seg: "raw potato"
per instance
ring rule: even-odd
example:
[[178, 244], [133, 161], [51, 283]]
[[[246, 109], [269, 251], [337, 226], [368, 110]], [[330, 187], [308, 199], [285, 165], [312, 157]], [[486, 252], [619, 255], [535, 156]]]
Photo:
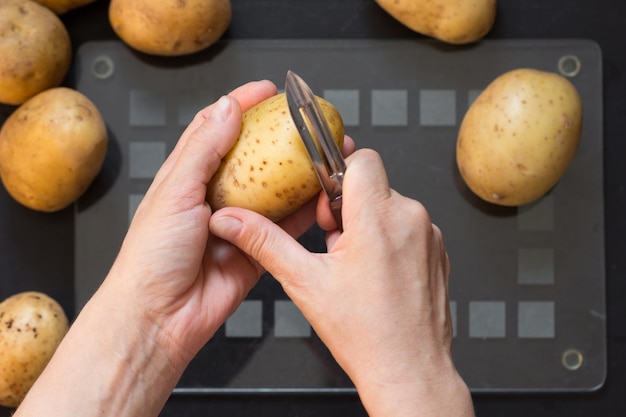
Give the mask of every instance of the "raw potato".
[[505, 206], [516, 206], [529, 203], [541, 197], [556, 185], [569, 166], [578, 148], [582, 126], [582, 104], [577, 90], [567, 79], [555, 73], [529, 69], [518, 69], [506, 73], [495, 79], [480, 95], [470, 107], [461, 124], [456, 149], [457, 163], [462, 177], [473, 192], [486, 201]]
[[479, 40], [487, 34], [493, 25], [496, 13], [496, 0], [375, 0], [381, 7], [397, 20], [412, 30], [427, 36], [433, 37], [451, 44], [466, 44]]
[[55, 300], [40, 292], [24, 292], [11, 296], [0, 303], [0, 405], [8, 407], [17, 407], [49, 361], [68, 329], [68, 320], [62, 308]]
[[38, 211], [51, 212], [60, 210], [72, 204], [88, 187], [101, 169], [107, 149], [107, 133], [105, 124], [98, 110], [90, 100], [79, 92], [68, 88], [58, 87], [39, 94], [22, 105], [8, 118], [0, 131], [0, 177], [6, 189], [13, 198], [25, 206]]
[[44, 90], [60, 85], [68, 71], [71, 60], [71, 45], [68, 33], [60, 19], [50, 10], [31, 0], [0, 0], [0, 103], [18, 105]]
[[97, 0], [34, 0], [37, 2], [48, 8], [57, 14], [63, 14], [69, 11], [86, 5]]
[[[213, 210], [228, 206], [242, 207], [258, 212], [275, 221], [279, 221], [293, 212], [322, 190], [301, 138], [289, 112], [285, 94], [282, 93], [265, 100], [244, 113], [241, 133], [233, 148], [225, 157], [208, 187], [207, 199]], [[344, 139], [344, 128], [342, 119], [338, 111], [327, 101], [318, 97], [319, 102], [327, 119], [336, 142], [341, 149]]]
[[109, 19], [113, 29], [126, 44], [142, 52], [153, 55], [168, 56], [174, 56], [190, 54], [206, 48], [218, 40], [230, 25], [232, 11], [230, 0], [112, 0], [109, 9]]

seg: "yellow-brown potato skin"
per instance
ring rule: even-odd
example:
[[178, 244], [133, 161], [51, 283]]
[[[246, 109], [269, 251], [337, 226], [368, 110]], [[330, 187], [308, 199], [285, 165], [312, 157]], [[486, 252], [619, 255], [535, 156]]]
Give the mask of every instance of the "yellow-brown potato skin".
[[[292, 213], [320, 192], [321, 187], [297, 129], [292, 119], [287, 105], [286, 96], [282, 93], [265, 100], [244, 113], [241, 132], [237, 142], [223, 160], [220, 167], [208, 186], [207, 200], [214, 211], [226, 206], [243, 207], [260, 213], [274, 221], [279, 221]], [[327, 100], [317, 97], [327, 119], [336, 142], [341, 149], [344, 139], [344, 125], [339, 113]]]
[[68, 88], [58, 87], [39, 94], [22, 105], [8, 118], [0, 131], [0, 176], [6, 189], [13, 198], [25, 206], [38, 211], [51, 212], [60, 210], [70, 205], [87, 189], [98, 173], [103, 163], [108, 141], [106, 127], [98, 110], [89, 99], [77, 91]]
[[97, 0], [34, 0], [38, 3], [48, 8], [54, 12], [59, 15], [65, 13], [69, 11], [86, 5], [94, 2]]
[[218, 40], [230, 25], [232, 11], [230, 0], [112, 0], [109, 7], [109, 20], [113, 29], [124, 42], [133, 48], [147, 54], [165, 56], [176, 56], [190, 54], [206, 48]]
[[45, 7], [31, 0], [0, 0], [0, 103], [18, 105], [44, 90], [60, 85], [68, 71], [71, 60], [71, 45], [68, 33], [58, 16]]
[[61, 306], [56, 301], [45, 294], [38, 292], [30, 291], [13, 295], [0, 303], [0, 405], [8, 407], [17, 407], [49, 361], [68, 329], [68, 320]]
[[477, 41], [486, 35], [494, 24], [496, 13], [496, 0], [375, 0], [381, 7], [397, 20], [412, 30], [427, 36], [433, 37], [450, 44], [465, 44]]
[[463, 119], [459, 132], [456, 151], [458, 168], [465, 182], [474, 193], [486, 201], [503, 206], [519, 206], [536, 200], [553, 188], [565, 172], [573, 159], [579, 144], [582, 127], [582, 104], [577, 90], [567, 79], [555, 73], [528, 69], [518, 69], [503, 74], [497, 78], [484, 90], [470, 107]]

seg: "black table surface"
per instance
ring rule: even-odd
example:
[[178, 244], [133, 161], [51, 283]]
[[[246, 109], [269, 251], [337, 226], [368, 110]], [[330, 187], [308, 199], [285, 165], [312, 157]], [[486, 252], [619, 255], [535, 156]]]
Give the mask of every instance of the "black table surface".
[[[626, 326], [622, 321], [626, 316], [626, 304], [621, 300], [626, 293], [626, 167], [622, 160], [626, 154], [626, 3], [622, 0], [500, 0], [495, 25], [487, 37], [491, 39], [591, 39], [599, 44], [603, 54], [604, 112], [604, 185], [605, 205], [608, 361], [605, 385], [596, 392], [581, 394], [475, 394], [474, 399], [477, 416], [626, 416]], [[376, 39], [421, 38], [392, 19], [372, 0], [232, 0], [233, 18], [225, 39]], [[69, 209], [54, 214], [40, 215], [20, 210], [9, 201], [4, 190], [0, 190], [0, 219], [11, 210], [11, 223], [0, 227], [5, 242], [0, 249], [9, 251], [9, 263], [0, 264], [0, 275], [10, 274], [21, 278], [2, 283], [2, 296], [28, 288], [32, 282], [57, 297], [71, 313], [74, 308], [72, 290], [74, 245], [73, 211]], [[356, 395], [234, 395], [173, 396], [163, 410], [162, 416], [357, 416], [366, 415]], [[117, 39], [107, 20], [108, 1], [97, 0], [95, 3], [62, 16], [70, 34], [75, 50], [85, 41]], [[0, 408], [0, 416], [9, 415], [8, 410]], [[70, 75], [65, 84], [72, 87]], [[59, 281], [69, 283], [60, 288]], [[1, 108], [6, 113], [12, 109]]]

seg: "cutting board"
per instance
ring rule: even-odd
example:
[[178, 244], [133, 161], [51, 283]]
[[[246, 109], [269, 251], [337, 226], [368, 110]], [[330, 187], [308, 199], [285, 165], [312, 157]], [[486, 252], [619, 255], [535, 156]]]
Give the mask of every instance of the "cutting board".
[[[87, 43], [79, 49], [74, 70], [75, 86], [97, 104], [107, 122], [111, 142], [103, 170], [87, 194], [76, 204], [76, 241], [74, 290], [77, 307], [82, 306], [106, 275], [135, 210], [156, 171], [195, 112], [249, 80], [270, 79], [282, 88], [287, 69], [300, 74], [317, 94], [331, 101], [341, 111], [347, 130], [359, 147], [373, 148], [383, 156], [392, 188], [423, 203], [443, 233], [451, 260], [450, 301], [454, 327], [453, 352], [457, 367], [473, 392], [552, 392], [593, 391], [603, 385], [606, 372], [606, 329], [604, 243], [602, 82], [601, 51], [595, 43], [585, 40], [490, 40], [466, 47], [443, 46], [436, 42], [420, 40], [239, 40], [221, 42], [205, 52], [179, 59], [155, 58], [136, 53], [117, 41]], [[473, 100], [497, 75], [522, 66], [560, 73], [568, 77], [580, 92], [584, 108], [584, 125], [579, 152], [560, 183], [538, 202], [516, 208], [497, 207], [481, 201], [464, 186], [455, 164], [455, 142], [462, 117]], [[259, 392], [353, 392], [353, 386], [295, 306], [270, 275], [265, 275], [241, 306], [192, 362], [174, 393]], [[310, 250], [324, 251], [323, 233], [314, 227], [301, 240]]]

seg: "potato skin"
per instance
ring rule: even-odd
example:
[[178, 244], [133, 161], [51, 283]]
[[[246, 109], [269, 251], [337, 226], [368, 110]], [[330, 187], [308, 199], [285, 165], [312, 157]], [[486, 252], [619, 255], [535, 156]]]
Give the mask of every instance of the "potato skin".
[[477, 41], [486, 35], [494, 24], [496, 13], [496, 0], [375, 0], [381, 7], [397, 20], [412, 30], [427, 36], [433, 37], [450, 44], [465, 44]]
[[68, 33], [60, 19], [50, 10], [31, 0], [0, 0], [0, 102], [5, 104], [18, 105], [44, 90], [60, 85], [68, 71], [71, 60], [71, 45]]
[[[214, 211], [227, 206], [243, 207], [260, 213], [274, 221], [278, 221], [292, 213], [320, 192], [321, 187], [296, 127], [290, 115], [285, 94], [282, 93], [269, 98], [248, 110], [244, 113], [241, 132], [237, 142], [226, 156], [208, 186], [207, 200]], [[327, 100], [317, 97], [329, 124], [335, 140], [339, 147], [343, 147], [344, 133], [343, 122], [339, 113]]]
[[133, 48], [147, 54], [163, 56], [176, 56], [190, 54], [206, 48], [218, 40], [226, 30], [230, 24], [232, 12], [230, 0], [112, 0], [109, 7], [109, 20], [113, 29], [124, 42]]
[[504, 73], [493, 81], [479, 96], [470, 107], [461, 124], [457, 141], [456, 156], [459, 170], [464, 180], [473, 192], [486, 201], [503, 206], [517, 206], [529, 203], [541, 197], [555, 186], [567, 169], [574, 157], [579, 144], [582, 127], [582, 104], [577, 90], [567, 79], [555, 73], [523, 68]]
[[108, 141], [106, 127], [101, 115], [95, 106], [89, 99], [79, 92], [68, 88], [58, 87], [43, 92], [24, 103], [8, 118], [0, 131], [0, 177], [6, 189], [13, 198], [25, 206], [35, 210], [46, 212], [58, 211], [72, 204], [88, 187], [99, 172], [104, 160]]
[[68, 320], [62, 308], [55, 300], [40, 292], [29, 291], [13, 295], [0, 303], [0, 405], [8, 407], [17, 407], [49, 361], [68, 329]]
[[86, 5], [94, 2], [97, 0], [34, 0], [38, 3], [48, 8], [54, 12], [59, 15], [65, 13], [69, 11]]

